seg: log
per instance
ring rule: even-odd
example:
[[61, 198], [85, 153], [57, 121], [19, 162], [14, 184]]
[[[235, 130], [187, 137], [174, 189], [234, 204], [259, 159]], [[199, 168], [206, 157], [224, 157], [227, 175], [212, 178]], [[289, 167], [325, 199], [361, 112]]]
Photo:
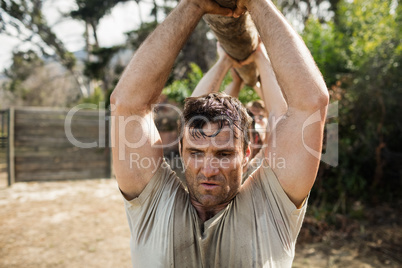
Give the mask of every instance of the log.
[[[233, 58], [240, 61], [245, 60], [257, 48], [258, 42], [258, 33], [249, 13], [247, 12], [238, 18], [232, 18], [216, 15], [212, 15], [210, 14], [204, 15], [204, 19], [214, 33], [221, 46], [226, 52], [229, 55]], [[245, 83], [250, 86], [254, 86], [258, 80], [258, 74], [256, 69], [256, 65], [253, 63], [237, 69], [236, 70]], [[236, 7], [236, 0], [214, 0], [220, 5], [234, 10]]]

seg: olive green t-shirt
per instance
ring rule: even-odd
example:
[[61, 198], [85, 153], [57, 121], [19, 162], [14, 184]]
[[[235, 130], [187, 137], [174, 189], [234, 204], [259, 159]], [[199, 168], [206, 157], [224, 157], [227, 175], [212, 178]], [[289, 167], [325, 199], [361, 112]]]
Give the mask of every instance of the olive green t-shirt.
[[131, 233], [131, 251], [133, 267], [263, 267], [291, 267], [294, 256], [295, 244], [306, 210], [306, 203], [299, 209], [291, 202], [281, 187], [275, 175], [264, 159], [260, 168], [255, 171], [245, 182], [239, 192], [226, 208], [204, 223], [201, 222], [195, 209], [190, 202], [189, 196], [179, 179], [166, 162], [162, 164], [140, 196], [130, 201], [125, 200], [125, 206]]

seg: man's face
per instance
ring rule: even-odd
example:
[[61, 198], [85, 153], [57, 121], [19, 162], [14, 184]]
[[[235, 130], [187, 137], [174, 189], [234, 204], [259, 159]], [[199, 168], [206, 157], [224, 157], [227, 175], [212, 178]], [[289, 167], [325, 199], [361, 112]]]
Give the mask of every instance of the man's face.
[[[185, 128], [181, 151], [184, 164], [186, 168], [185, 175], [190, 197], [193, 204], [207, 208], [213, 208], [220, 205], [226, 204], [232, 200], [239, 190], [241, 185], [242, 169], [247, 162], [251, 150], [247, 149], [246, 156], [244, 153], [242, 135], [238, 129], [232, 130], [226, 125], [216, 137], [195, 137], [191, 136], [187, 127]], [[206, 135], [211, 135], [216, 133], [218, 129], [218, 124], [206, 124], [203, 129]], [[236, 139], [233, 131], [236, 131]]]
[[266, 118], [267, 118], [265, 110], [256, 108], [254, 107], [252, 107], [249, 109], [252, 114], [253, 114], [255, 122], [259, 125], [264, 128], [266, 128], [267, 122]]
[[253, 114], [255, 123], [255, 130], [259, 133], [262, 140], [264, 140], [267, 127], [267, 123], [268, 121], [267, 119], [265, 110], [256, 108], [254, 107], [252, 107], [249, 109], [252, 114]]

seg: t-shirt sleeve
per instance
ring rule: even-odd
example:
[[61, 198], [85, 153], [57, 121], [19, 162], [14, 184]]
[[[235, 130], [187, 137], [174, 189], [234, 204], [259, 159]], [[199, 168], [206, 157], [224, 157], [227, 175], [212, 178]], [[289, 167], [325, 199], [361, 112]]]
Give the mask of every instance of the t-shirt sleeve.
[[251, 176], [250, 186], [248, 185], [253, 193], [254, 198], [258, 198], [261, 199], [254, 202], [261, 205], [261, 210], [263, 210], [270, 215], [269, 219], [272, 219], [279, 232], [282, 236], [282, 238], [288, 242], [295, 241], [300, 230], [306, 210], [307, 204], [307, 197], [302, 207], [298, 209], [295, 205], [289, 198], [283, 189], [275, 174], [269, 165], [266, 159], [263, 159], [260, 168], [255, 171]]
[[125, 206], [131, 232], [133, 238], [140, 239], [146, 234], [147, 230], [151, 230], [152, 228], [157, 227], [156, 221], [168, 220], [172, 211], [175, 195], [179, 189], [183, 189], [180, 181], [167, 163], [164, 161], [155, 173], [145, 188], [139, 196], [131, 200], [127, 200], [124, 198]]

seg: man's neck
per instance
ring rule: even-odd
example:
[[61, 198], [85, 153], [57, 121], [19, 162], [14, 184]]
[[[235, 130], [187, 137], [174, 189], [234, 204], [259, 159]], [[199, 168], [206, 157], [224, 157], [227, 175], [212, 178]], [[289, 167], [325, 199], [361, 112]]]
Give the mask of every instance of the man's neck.
[[199, 217], [202, 222], [203, 223], [208, 220], [215, 216], [218, 213], [225, 208], [226, 208], [229, 203], [222, 204], [212, 207], [205, 207], [196, 201], [192, 199], [191, 198], [191, 203], [196, 210]]

